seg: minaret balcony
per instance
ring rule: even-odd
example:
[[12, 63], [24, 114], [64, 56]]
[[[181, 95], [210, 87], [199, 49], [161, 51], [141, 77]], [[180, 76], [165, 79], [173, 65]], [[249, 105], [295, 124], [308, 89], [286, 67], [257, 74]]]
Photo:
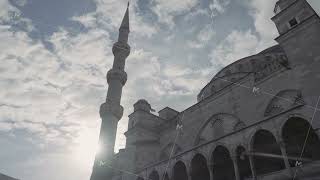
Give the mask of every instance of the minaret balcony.
[[114, 80], [119, 80], [123, 86], [126, 83], [127, 79], [127, 73], [124, 71], [120, 69], [116, 69], [112, 68], [114, 69], [109, 70], [107, 74], [107, 82], [110, 84], [111, 81]]
[[107, 99], [105, 103], [101, 104], [100, 109], [100, 113], [99, 111], [101, 119], [104, 120], [108, 115], [112, 115], [116, 117], [119, 121], [122, 118], [123, 114], [123, 110], [124, 110], [122, 106], [118, 104], [113, 103], [109, 100]]
[[117, 42], [115, 43], [114, 44], [112, 50], [113, 53], [115, 57], [120, 57], [127, 58], [129, 56], [130, 52], [130, 47], [127, 43]]

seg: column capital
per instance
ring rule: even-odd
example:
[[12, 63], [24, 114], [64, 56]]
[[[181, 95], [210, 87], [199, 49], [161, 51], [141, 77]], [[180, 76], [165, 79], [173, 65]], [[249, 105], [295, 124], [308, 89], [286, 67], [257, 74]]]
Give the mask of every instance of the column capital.
[[122, 118], [123, 114], [123, 107], [120, 105], [113, 104], [111, 101], [107, 100], [106, 101], [106, 102], [102, 104], [101, 103], [100, 110], [100, 116], [103, 120], [108, 114], [112, 114], [113, 115], [119, 120]]
[[236, 162], [238, 161], [238, 157], [237, 159], [238, 156], [236, 155], [232, 155], [230, 156], [233, 161]]
[[211, 170], [214, 166], [214, 163], [208, 163], [207, 165]]

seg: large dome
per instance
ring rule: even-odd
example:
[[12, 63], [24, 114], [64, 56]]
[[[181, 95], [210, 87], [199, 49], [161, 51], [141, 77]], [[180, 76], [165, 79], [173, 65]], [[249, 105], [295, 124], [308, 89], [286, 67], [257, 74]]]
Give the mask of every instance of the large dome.
[[198, 95], [198, 102], [212, 95], [220, 92], [228, 87], [232, 86], [233, 84], [250, 75], [254, 75], [255, 81], [259, 81], [263, 79], [274, 72], [284, 68], [288, 67], [288, 62], [285, 53], [282, 48], [278, 44], [265, 50], [255, 55], [244, 58], [237, 61], [225, 67], [215, 75], [209, 83], [202, 89]]

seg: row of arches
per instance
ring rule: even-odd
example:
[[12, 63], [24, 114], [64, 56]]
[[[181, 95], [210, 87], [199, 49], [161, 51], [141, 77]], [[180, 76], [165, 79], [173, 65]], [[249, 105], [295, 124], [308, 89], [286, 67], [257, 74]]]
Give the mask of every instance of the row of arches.
[[[209, 141], [215, 139], [217, 139], [224, 136], [238, 131], [246, 127], [246, 121], [242, 121], [237, 115], [228, 113], [224, 113], [220, 112], [221, 113], [215, 113], [208, 119], [201, 126], [195, 139], [194, 145], [198, 145]], [[270, 117], [276, 115], [280, 113], [305, 104], [301, 91], [296, 89], [286, 89], [277, 93], [267, 104], [265, 108], [263, 116], [265, 117]]]
[[[270, 131], [263, 129], [257, 131], [254, 136], [250, 152], [244, 147], [240, 145], [236, 148], [235, 156], [231, 156], [230, 152], [226, 147], [221, 145], [216, 147], [211, 156], [211, 159], [208, 161], [205, 156], [199, 153], [192, 157], [189, 172], [184, 162], [180, 161], [176, 162], [169, 177], [168, 172], [160, 176], [156, 170], [152, 171], [148, 178], [150, 180], [224, 180], [244, 180], [244, 179], [267, 174], [283, 170], [297, 165], [297, 162], [308, 163], [313, 161], [320, 160], [320, 142], [317, 134], [308, 121], [298, 117], [290, 118], [285, 124], [284, 124], [281, 137], [282, 141], [281, 143]], [[141, 178], [137, 180], [143, 180]]]

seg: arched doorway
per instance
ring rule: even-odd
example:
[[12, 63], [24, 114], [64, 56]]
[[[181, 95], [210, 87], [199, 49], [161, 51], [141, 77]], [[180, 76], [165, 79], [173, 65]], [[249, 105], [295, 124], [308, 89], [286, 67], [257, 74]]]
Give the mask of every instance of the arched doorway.
[[152, 172], [149, 176], [149, 180], [159, 180], [159, 173], [158, 175], [157, 171], [152, 171]]
[[275, 138], [272, 133], [266, 130], [258, 130], [254, 136], [252, 147], [253, 151], [253, 157], [255, 169], [257, 175], [265, 174], [277, 171], [279, 171], [285, 168], [284, 160], [283, 160], [281, 151], [279, 146], [277, 143]]
[[240, 180], [244, 180], [246, 178], [252, 177], [252, 174], [250, 166], [249, 158], [244, 147], [242, 146], [238, 146], [236, 150], [237, 158], [238, 169], [239, 169]]
[[228, 149], [222, 146], [218, 146], [214, 151], [212, 155], [212, 161], [211, 159], [213, 166], [213, 179], [220, 180], [234, 180], [235, 178], [235, 176], [233, 162], [230, 156]]
[[173, 172], [173, 180], [188, 180], [187, 170], [185, 164], [183, 162], [179, 161], [174, 165]]
[[[303, 163], [307, 163], [307, 162], [316, 160], [320, 160], [320, 143], [319, 138], [312, 127], [311, 126], [309, 122], [304, 119], [296, 117], [292, 118], [290, 118], [285, 124], [282, 129], [282, 135], [285, 145], [289, 162], [291, 167], [294, 167], [296, 165], [296, 161], [302, 161]], [[304, 143], [305, 145], [304, 151], [303, 152], [303, 147]], [[307, 136], [309, 130], [309, 133], [308, 138]], [[301, 154], [302, 156], [300, 160], [300, 158]]]
[[205, 157], [204, 156], [200, 154], [196, 154], [193, 158], [191, 162], [191, 176], [192, 180], [210, 180], [210, 174], [209, 170], [207, 166], [207, 162]]

